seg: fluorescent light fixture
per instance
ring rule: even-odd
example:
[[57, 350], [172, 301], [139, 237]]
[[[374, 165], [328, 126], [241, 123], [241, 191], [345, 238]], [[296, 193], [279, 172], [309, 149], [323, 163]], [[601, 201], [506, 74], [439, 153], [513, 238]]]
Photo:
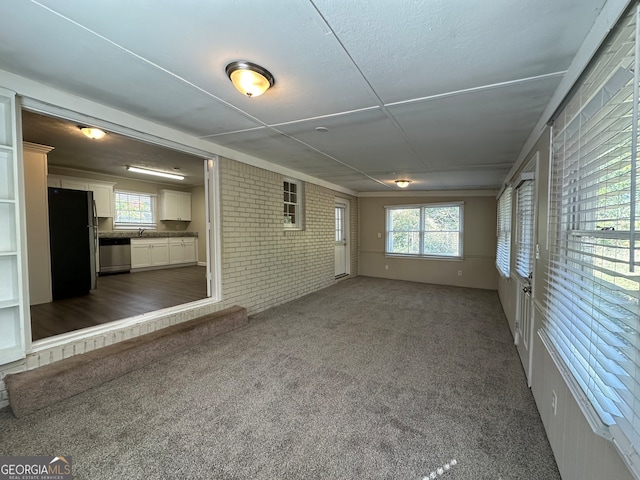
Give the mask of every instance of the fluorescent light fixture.
[[401, 188], [405, 188], [408, 187], [411, 182], [412, 181], [406, 180], [395, 180], [396, 185]]
[[96, 140], [102, 139], [106, 134], [103, 130], [96, 128], [93, 127], [79, 126], [79, 128], [84, 135], [91, 139]]
[[131, 166], [126, 166], [127, 170], [135, 173], [139, 173], [167, 178], [179, 180], [184, 180], [184, 176], [160, 171], [147, 169]]
[[236, 61], [227, 65], [225, 70], [227, 75], [237, 90], [249, 97], [256, 97], [262, 94], [274, 84], [275, 80], [272, 74], [267, 70], [260, 66], [247, 61]]

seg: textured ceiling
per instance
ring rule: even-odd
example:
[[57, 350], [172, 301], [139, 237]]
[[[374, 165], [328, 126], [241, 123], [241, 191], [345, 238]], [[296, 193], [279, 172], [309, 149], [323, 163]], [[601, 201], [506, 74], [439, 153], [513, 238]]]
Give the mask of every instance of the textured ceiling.
[[[221, 145], [357, 191], [388, 191], [396, 188], [392, 181], [403, 176], [412, 180], [411, 189], [498, 188], [511, 167], [606, 0], [467, 1], [457, 0], [380, 0], [372, 3], [350, 0], [246, 0], [219, 2], [155, 0], [151, 1], [112, 0], [105, 2], [39, 0], [0, 3], [0, 68], [125, 111], [212, 142], [212, 150]], [[276, 78], [276, 86], [258, 98], [248, 99], [236, 92], [223, 71], [227, 63], [243, 58], [268, 68]], [[80, 156], [86, 167], [110, 173], [122, 172], [122, 162], [113, 160], [131, 153], [144, 156], [140, 145], [132, 146], [125, 140], [112, 142], [111, 161], [99, 161], [99, 152], [91, 156], [59, 153], [56, 160], [77, 169]], [[169, 159], [155, 151], [145, 156], [151, 167], [155, 153], [161, 168], [178, 161], [188, 171], [190, 158], [178, 156]], [[65, 140], [38, 140], [38, 131], [29, 127], [31, 141], [54, 145]]]

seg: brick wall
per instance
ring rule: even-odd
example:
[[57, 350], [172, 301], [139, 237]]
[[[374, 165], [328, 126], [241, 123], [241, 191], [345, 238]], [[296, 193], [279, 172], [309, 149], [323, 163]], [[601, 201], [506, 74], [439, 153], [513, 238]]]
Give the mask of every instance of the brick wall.
[[304, 229], [300, 231], [284, 231], [282, 219], [283, 192], [282, 175], [226, 159], [220, 158], [220, 188], [222, 224], [222, 301], [214, 304], [198, 305], [183, 311], [176, 311], [131, 325], [28, 355], [26, 359], [0, 367], [0, 408], [9, 404], [3, 379], [5, 375], [31, 369], [185, 321], [235, 305], [241, 305], [253, 314], [331, 285], [336, 281], [334, 277], [334, 204], [336, 196], [348, 199], [350, 204], [351, 275], [358, 275], [358, 205], [356, 198], [309, 183], [304, 183], [305, 213]]
[[357, 275], [357, 200], [320, 186], [308, 183], [304, 184], [304, 229], [299, 231], [284, 231], [282, 219], [283, 193], [283, 175], [225, 159], [221, 159], [220, 170], [221, 202], [223, 222], [222, 229], [222, 290], [224, 302], [227, 306], [238, 304], [247, 308], [250, 314], [286, 302], [335, 283], [334, 258], [334, 208], [336, 196], [349, 198], [351, 211], [351, 275]]

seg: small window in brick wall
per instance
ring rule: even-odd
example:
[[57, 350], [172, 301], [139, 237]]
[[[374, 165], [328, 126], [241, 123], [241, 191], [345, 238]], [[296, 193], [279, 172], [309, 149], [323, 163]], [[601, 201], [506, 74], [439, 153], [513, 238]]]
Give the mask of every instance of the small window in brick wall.
[[283, 214], [284, 227], [288, 229], [302, 229], [302, 221], [303, 213], [302, 209], [303, 191], [302, 181], [290, 179], [284, 179], [283, 184], [284, 207]]

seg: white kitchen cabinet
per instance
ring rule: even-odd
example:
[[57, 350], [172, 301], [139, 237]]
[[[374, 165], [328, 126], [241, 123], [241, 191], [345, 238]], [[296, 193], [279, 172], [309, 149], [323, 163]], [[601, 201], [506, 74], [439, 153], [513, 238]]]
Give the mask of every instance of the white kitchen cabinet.
[[94, 200], [96, 204], [96, 213], [99, 218], [114, 217], [114, 201], [113, 188], [115, 183], [87, 179], [76, 177], [70, 177], [54, 175], [49, 175], [47, 181], [48, 187], [56, 187], [77, 190], [92, 191], [94, 195]]
[[169, 239], [170, 264], [192, 263], [196, 263], [196, 241], [195, 237], [173, 237]]
[[169, 243], [167, 238], [135, 238], [131, 240], [131, 269], [153, 267], [163, 266], [169, 264]]
[[94, 200], [96, 204], [96, 210], [97, 216], [101, 218], [110, 217], [114, 217], [114, 208], [113, 183], [103, 183], [91, 182], [89, 184], [89, 188], [94, 194]]
[[26, 218], [24, 204], [24, 196], [21, 186], [23, 182], [23, 165], [17, 161], [19, 150], [17, 121], [18, 117], [15, 93], [0, 88], [0, 365], [6, 364], [24, 358], [30, 331], [25, 320], [29, 306], [25, 299], [27, 286], [25, 276], [27, 272], [25, 230]]
[[64, 177], [66, 178], [61, 178], [61, 188], [67, 189], [89, 191], [89, 181], [84, 179], [78, 178], [70, 178]]
[[160, 220], [191, 221], [191, 193], [162, 189], [159, 196], [159, 208]]

